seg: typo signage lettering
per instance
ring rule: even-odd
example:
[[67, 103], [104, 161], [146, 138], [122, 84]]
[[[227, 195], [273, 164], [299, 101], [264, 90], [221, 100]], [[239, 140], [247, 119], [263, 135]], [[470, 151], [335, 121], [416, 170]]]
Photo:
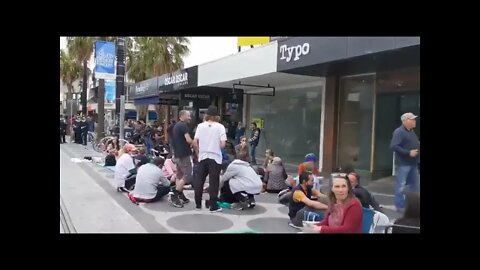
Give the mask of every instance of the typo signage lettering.
[[289, 46], [289, 47], [285, 44], [280, 46], [279, 50], [281, 55], [280, 60], [285, 60], [286, 62], [290, 62], [293, 56], [293, 61], [295, 61], [299, 60], [301, 56], [309, 54], [310, 50], [310, 44], [308, 43], [304, 43], [303, 45]]
[[164, 85], [167, 86], [173, 84], [181, 85], [185, 85], [188, 84], [188, 73], [186, 72], [183, 73], [169, 76], [165, 78]]

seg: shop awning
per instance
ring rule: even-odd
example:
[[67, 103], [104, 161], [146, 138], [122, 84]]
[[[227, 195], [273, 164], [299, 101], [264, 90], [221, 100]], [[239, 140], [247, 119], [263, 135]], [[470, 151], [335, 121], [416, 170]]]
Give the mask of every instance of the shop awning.
[[138, 99], [134, 99], [134, 105], [146, 105], [155, 104], [159, 104], [160, 100], [158, 96], [155, 96], [151, 97]]

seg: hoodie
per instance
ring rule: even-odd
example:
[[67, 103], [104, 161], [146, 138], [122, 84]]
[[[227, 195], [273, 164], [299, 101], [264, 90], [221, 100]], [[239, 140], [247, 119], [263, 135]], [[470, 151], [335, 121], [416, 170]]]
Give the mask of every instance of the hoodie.
[[225, 172], [221, 177], [220, 184], [220, 188], [223, 186], [224, 182], [229, 180], [229, 185], [232, 192], [234, 194], [238, 192], [245, 192], [249, 194], [260, 194], [263, 185], [259, 175], [255, 171], [248, 162], [237, 159], [234, 159], [227, 168]]

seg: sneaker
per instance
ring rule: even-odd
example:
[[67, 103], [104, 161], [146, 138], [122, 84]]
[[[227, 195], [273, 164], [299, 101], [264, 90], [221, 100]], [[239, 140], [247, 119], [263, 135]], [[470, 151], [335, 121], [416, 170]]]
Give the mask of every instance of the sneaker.
[[288, 225], [293, 228], [301, 230], [302, 228], [302, 226], [298, 226], [294, 224], [291, 222], [289, 222]]
[[289, 188], [285, 189], [279, 192], [277, 196], [277, 198], [279, 198], [283, 196], [285, 194], [291, 190], [287, 189]]
[[244, 209], [250, 208], [250, 207], [249, 203], [245, 201], [246, 202], [238, 202], [231, 205], [231, 209], [238, 210], [246, 210]]
[[254, 197], [250, 197], [248, 200], [248, 208], [253, 208], [257, 205], [256, 204]]
[[181, 203], [186, 204], [190, 202], [190, 200], [185, 196], [183, 192], [179, 192], [179, 199], [183, 202]]
[[129, 190], [124, 187], [118, 187], [117, 190], [119, 192], [124, 192], [128, 193], [131, 191]]
[[218, 205], [215, 205], [210, 208], [210, 213], [220, 212], [222, 211], [222, 207], [221, 209]]
[[200, 205], [196, 205], [195, 210], [202, 210], [202, 208], [201, 203]]
[[180, 199], [178, 193], [170, 192], [169, 195], [168, 202], [173, 206], [179, 208], [183, 208], [183, 204]]

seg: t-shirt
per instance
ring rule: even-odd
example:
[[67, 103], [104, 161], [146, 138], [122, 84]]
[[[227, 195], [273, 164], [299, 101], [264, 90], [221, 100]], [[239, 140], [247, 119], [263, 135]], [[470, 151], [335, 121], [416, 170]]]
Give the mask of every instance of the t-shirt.
[[174, 151], [175, 158], [183, 158], [192, 155], [190, 144], [188, 144], [185, 138], [185, 134], [189, 133], [188, 132], [188, 128], [187, 124], [181, 121], [177, 122], [179, 123], [176, 123], [173, 129], [173, 135], [172, 139], [173, 139], [172, 143]]
[[128, 154], [124, 154], [120, 156], [120, 157], [117, 161], [115, 168], [114, 182], [116, 187], [124, 187], [126, 178], [132, 174], [128, 171], [135, 168], [135, 166], [133, 158]]
[[214, 159], [217, 164], [222, 164], [222, 153], [220, 145], [220, 141], [225, 141], [227, 140], [225, 131], [225, 127], [221, 124], [216, 122], [207, 122], [207, 121], [198, 125], [194, 138], [199, 140], [199, 161], [209, 158]]
[[306, 197], [305, 193], [299, 190], [296, 190], [293, 194], [293, 200], [296, 202], [302, 202], [302, 200]]

